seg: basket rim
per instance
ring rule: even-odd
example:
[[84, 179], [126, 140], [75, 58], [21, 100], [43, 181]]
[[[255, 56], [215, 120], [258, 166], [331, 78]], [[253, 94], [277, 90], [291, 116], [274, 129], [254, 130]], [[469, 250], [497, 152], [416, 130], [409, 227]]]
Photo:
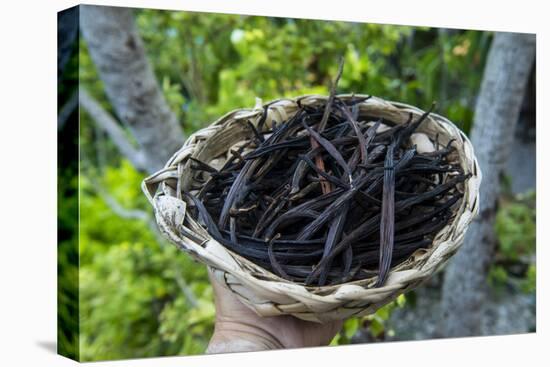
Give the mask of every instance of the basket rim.
[[[261, 99], [256, 98], [256, 105], [252, 108], [239, 108], [229, 111], [210, 124], [190, 135], [180, 150], [174, 153], [163, 168], [144, 179], [141, 184], [142, 190], [154, 209], [158, 224], [165, 235], [180, 248], [207, 265], [221, 270], [245, 282], [251, 282], [271, 288], [283, 287], [285, 291], [304, 291], [312, 297], [325, 301], [336, 300], [336, 296], [341, 288], [350, 288], [345, 292], [340, 292], [344, 299], [351, 294], [358, 293], [353, 299], [365, 294], [386, 293], [401, 289], [433, 272], [435, 267], [441, 266], [441, 258], [449, 255], [449, 251], [437, 254], [437, 258], [430, 260], [441, 243], [434, 247], [435, 239], [430, 247], [431, 252], [421, 266], [411, 268], [417, 271], [414, 276], [406, 272], [411, 269], [399, 270], [400, 265], [406, 263], [408, 259], [393, 267], [385, 284], [378, 288], [371, 288], [367, 286], [375, 280], [376, 276], [344, 283], [321, 286], [308, 286], [285, 279], [265, 269], [225, 247], [210, 237], [204, 229], [207, 235], [203, 243], [194, 245], [170, 229], [170, 225], [161, 213], [162, 209], [158, 201], [160, 195], [158, 189], [163, 180], [177, 178], [177, 170], [181, 171], [181, 160], [192, 155], [200, 144], [206, 144], [208, 138], [201, 140], [203, 135], [209, 136], [224, 129], [235, 120], [257, 118], [268, 105], [267, 111], [277, 108], [279, 103], [303, 101], [314, 103], [328, 99], [328, 96], [317, 94], [307, 94], [291, 98], [281, 98], [262, 103]], [[475, 191], [467, 199], [466, 192], [454, 217], [439, 233], [451, 229], [451, 241], [460, 242], [451, 248], [455, 253], [460, 244], [467, 226], [479, 210], [479, 188], [482, 174], [471, 143], [467, 136], [448, 119], [436, 113], [430, 113], [429, 119], [435, 124], [444, 126], [451, 136], [455, 136], [460, 139], [461, 154], [470, 154], [471, 166], [469, 170], [473, 175], [464, 182], [465, 188]], [[390, 101], [374, 96], [358, 104], [367, 106], [374, 104], [398, 111], [406, 110], [411, 113], [422, 114], [422, 109], [402, 102]], [[255, 270], [262, 269], [255, 276], [249, 271], [234, 267], [226, 256], [217, 256], [206, 248], [209, 246], [223, 252], [234, 260]], [[339, 99], [362, 98], [370, 95], [345, 93], [336, 95]], [[470, 204], [469, 208], [470, 216], [462, 220], [466, 204]], [[267, 278], [258, 278], [259, 274], [265, 275], [270, 274]]]

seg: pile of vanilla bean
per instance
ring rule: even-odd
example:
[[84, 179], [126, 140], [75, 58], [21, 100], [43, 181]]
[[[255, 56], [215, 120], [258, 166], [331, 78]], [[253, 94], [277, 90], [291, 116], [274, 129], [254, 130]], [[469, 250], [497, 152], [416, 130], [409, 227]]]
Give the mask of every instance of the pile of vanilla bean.
[[194, 159], [191, 167], [206, 177], [195, 195], [185, 194], [192, 212], [213, 238], [231, 250], [287, 280], [313, 286], [332, 285], [377, 276], [376, 288], [383, 285], [391, 267], [402, 262], [418, 249], [430, 247], [434, 237], [453, 217], [452, 206], [463, 197], [459, 185], [469, 177], [451, 158], [455, 152], [452, 141], [442, 147], [435, 138], [432, 151], [420, 152], [411, 142], [411, 136], [428, 116], [431, 110], [403, 124], [360, 114], [358, 104], [368, 98], [356, 98], [345, 101], [331, 95], [325, 104], [310, 106], [298, 104], [298, 112], [286, 121], [276, 125], [266, 121], [268, 105], [256, 126], [249, 121], [250, 139], [238, 149], [231, 151], [231, 157], [220, 170]]

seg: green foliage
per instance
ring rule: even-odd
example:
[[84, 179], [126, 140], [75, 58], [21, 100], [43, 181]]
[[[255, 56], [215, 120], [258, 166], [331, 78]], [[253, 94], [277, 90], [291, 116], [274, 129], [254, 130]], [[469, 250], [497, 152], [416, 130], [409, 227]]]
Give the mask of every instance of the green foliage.
[[406, 299], [405, 295], [399, 295], [396, 300], [384, 306], [371, 315], [366, 316], [367, 326], [371, 337], [375, 340], [380, 340], [385, 338], [385, 336], [393, 336], [394, 332], [392, 329], [388, 329], [386, 324], [392, 313], [395, 308], [400, 308], [404, 307], [406, 303]]
[[404, 294], [402, 294], [393, 301], [382, 307], [372, 314], [367, 316], [350, 318], [345, 321], [342, 329], [333, 339], [329, 345], [340, 345], [349, 344], [360, 329], [365, 330], [368, 334], [369, 339], [377, 341], [384, 340], [386, 336], [394, 336], [394, 330], [387, 327], [387, 322], [391, 315], [392, 311], [396, 308], [404, 308], [407, 302]]
[[503, 286], [508, 282], [509, 277], [507, 272], [504, 266], [494, 264], [489, 270], [488, 279], [489, 283], [494, 289], [498, 290], [502, 290]]
[[495, 229], [498, 237], [499, 249], [500, 254], [507, 260], [517, 261], [521, 257], [534, 253], [536, 243], [535, 202], [535, 192], [519, 195], [509, 200], [505, 199], [501, 200], [501, 207], [496, 216]]
[[[78, 246], [78, 163], [78, 113], [72, 112], [62, 130], [58, 131], [58, 140], [65, 143], [58, 145], [58, 178], [57, 182], [58, 236], [58, 263], [57, 268], [58, 282], [57, 286], [58, 320], [57, 345], [59, 353], [68, 357], [78, 359], [79, 355], [78, 290], [78, 263], [79, 259]], [[78, 87], [78, 54], [75, 43], [74, 49], [58, 81], [58, 108], [61, 109]]]
[[528, 267], [525, 278], [521, 280], [520, 286], [522, 291], [525, 293], [530, 294], [534, 294], [536, 291], [536, 268], [535, 264], [532, 264]]
[[536, 267], [534, 263], [534, 256], [536, 249], [536, 209], [535, 205], [536, 197], [535, 192], [529, 192], [524, 194], [516, 195], [506, 194], [501, 198], [499, 209], [496, 214], [495, 229], [498, 245], [495, 256], [496, 262], [491, 268], [489, 274], [489, 282], [495, 289], [499, 290], [508, 285], [515, 286], [525, 293], [534, 293], [536, 288]]
[[125, 159], [119, 166], [108, 167], [96, 183], [85, 176], [81, 177], [80, 270], [81, 358], [87, 360], [148, 357], [162, 355], [203, 353], [213, 327], [213, 299], [205, 267], [198, 264], [172, 246], [163, 242], [159, 244], [156, 235], [142, 220], [122, 218], [114, 212], [95, 188], [100, 185], [124, 207], [148, 209], [140, 189], [141, 174], [134, 170]]
[[182, 121], [187, 132], [192, 132], [231, 110], [241, 107], [253, 107], [256, 97], [267, 100], [304, 94], [327, 93], [329, 83], [336, 73], [339, 56], [345, 56], [344, 73], [339, 85], [339, 91], [371, 94], [428, 108], [436, 99], [439, 104], [438, 112], [448, 116], [467, 131], [471, 125], [473, 105], [490, 39], [489, 33], [470, 31], [439, 31], [429, 28], [417, 28], [400, 26], [247, 16], [142, 10], [137, 13], [137, 23], [156, 71], [169, 102]]
[[57, 339], [59, 352], [71, 358], [79, 358], [79, 347], [78, 301], [78, 257], [78, 238], [77, 234], [78, 222], [78, 198], [76, 194], [77, 186], [77, 173], [71, 169], [65, 169], [58, 178], [58, 228], [58, 288], [57, 292], [58, 304], [58, 335]]

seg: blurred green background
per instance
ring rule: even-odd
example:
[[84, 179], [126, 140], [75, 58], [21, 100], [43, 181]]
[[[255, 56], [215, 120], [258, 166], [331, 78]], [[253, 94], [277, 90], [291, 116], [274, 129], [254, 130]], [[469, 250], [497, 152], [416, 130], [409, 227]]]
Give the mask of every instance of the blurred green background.
[[[230, 110], [254, 106], [256, 96], [265, 100], [311, 93], [327, 94], [330, 80], [336, 73], [339, 55], [345, 55], [345, 67], [338, 91], [370, 94], [426, 108], [434, 101], [438, 102], [437, 112], [449, 118], [466, 132], [470, 131], [475, 103], [492, 34], [488, 32], [451, 30], [415, 27], [152, 10], [136, 10], [136, 23], [165, 96], [188, 135]], [[80, 357], [83, 361], [203, 353], [213, 330], [214, 309], [206, 269], [164, 241], [156, 231], [151, 210], [139, 187], [144, 175], [123, 158], [105, 134], [96, 127], [85, 112], [80, 112], [80, 232], [60, 238], [61, 255], [60, 292], [66, 294], [63, 284], [73, 284], [76, 270], [69, 262], [74, 241], [79, 240], [80, 252], [79, 286], [80, 334]], [[496, 291], [513, 285], [518, 292], [534, 294], [535, 264], [524, 259], [535, 252], [535, 220], [534, 191], [518, 195], [506, 189], [497, 216], [498, 252], [488, 280]], [[348, 320], [332, 344], [345, 344], [356, 341], [383, 341], [396, 334], [386, 322], [395, 310], [415, 307], [414, 294], [404, 296], [370, 316]], [[102, 83], [88, 54], [85, 42], [80, 38], [78, 49], [71, 64], [67, 79], [80, 77], [80, 81], [107, 111], [114, 112], [104, 93]], [[76, 179], [62, 179], [65, 167], [60, 167], [61, 197], [73, 196], [73, 200], [60, 200], [60, 228], [75, 226]], [[68, 328], [61, 331], [61, 348], [69, 349], [75, 345]], [[74, 310], [67, 306], [59, 309], [62, 318], [74, 323]], [[363, 340], [355, 337], [362, 332]]]

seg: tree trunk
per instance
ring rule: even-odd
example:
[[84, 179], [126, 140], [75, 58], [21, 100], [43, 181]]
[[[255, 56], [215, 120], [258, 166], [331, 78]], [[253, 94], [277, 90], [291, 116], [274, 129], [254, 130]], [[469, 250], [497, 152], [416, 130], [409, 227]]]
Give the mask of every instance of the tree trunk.
[[498, 196], [500, 191], [500, 178], [510, 151], [525, 89], [535, 56], [535, 36], [527, 34], [496, 33], [489, 53], [479, 96], [477, 102], [471, 138], [483, 175], [480, 191], [480, 213], [469, 229], [463, 246], [450, 263], [445, 274], [442, 293], [442, 305], [441, 332], [442, 336], [453, 337], [479, 335], [483, 301], [488, 294], [487, 277], [495, 243], [494, 222]]
[[146, 56], [143, 44], [135, 26], [132, 10], [127, 8], [81, 5], [80, 16], [81, 30], [91, 56], [104, 83], [106, 93], [114, 108], [119, 119], [127, 125], [146, 156], [147, 170], [151, 172], [161, 168], [170, 156], [183, 144], [184, 136], [180, 125], [165, 100]]
[[144, 154], [143, 150], [136, 149], [128, 139], [126, 133], [113, 117], [105, 110], [101, 107], [100, 103], [93, 98], [84, 87], [81, 87], [79, 91], [79, 100], [80, 104], [86, 111], [94, 121], [98, 127], [108, 134], [114, 144], [122, 155], [126, 157], [133, 165], [137, 169], [152, 172], [148, 164], [147, 156]]

